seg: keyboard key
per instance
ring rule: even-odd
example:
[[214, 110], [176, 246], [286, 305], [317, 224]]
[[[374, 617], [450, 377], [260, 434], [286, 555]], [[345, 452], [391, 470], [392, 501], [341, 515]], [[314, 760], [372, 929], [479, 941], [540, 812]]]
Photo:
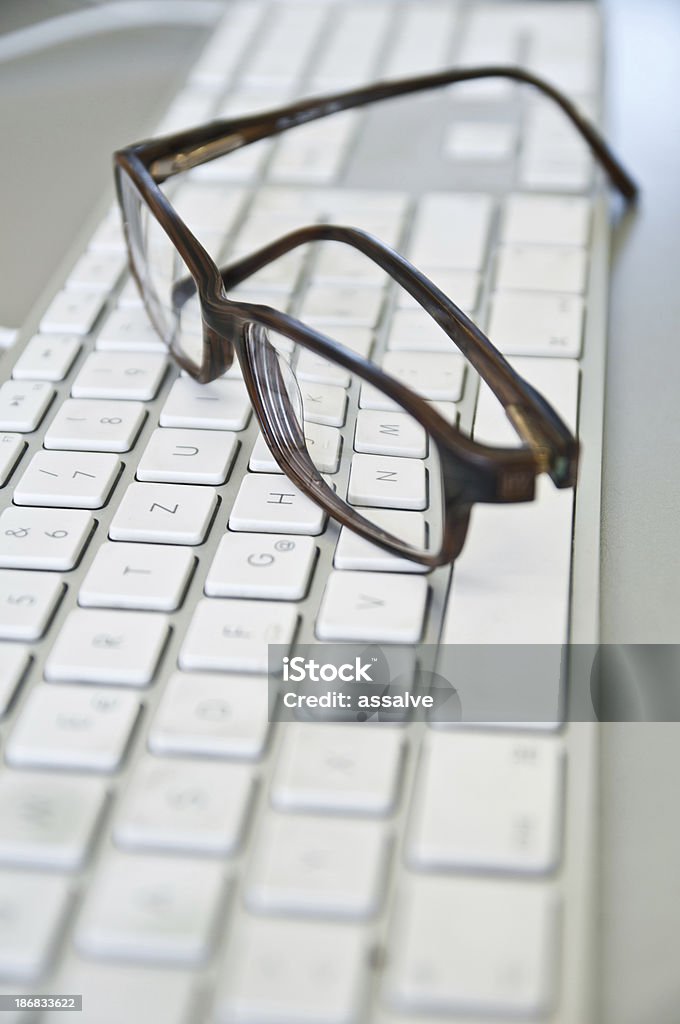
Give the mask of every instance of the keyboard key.
[[588, 241], [590, 222], [590, 204], [587, 199], [573, 196], [528, 195], [516, 194], [508, 197], [505, 203], [504, 215], [501, 222], [501, 241], [507, 244], [514, 243], [585, 246]]
[[232, 189], [210, 183], [192, 181], [182, 184], [172, 196], [172, 205], [179, 215], [189, 226], [192, 231], [200, 231], [205, 229], [226, 234], [242, 204], [244, 193], [242, 189]]
[[106, 292], [96, 292], [65, 290], [58, 293], [43, 316], [40, 322], [40, 329], [42, 333], [72, 334], [80, 336], [89, 334], [98, 318], [107, 297]]
[[87, 251], [78, 260], [69, 275], [66, 284], [67, 290], [100, 293], [106, 295], [113, 289], [121, 276], [126, 266], [126, 259], [124, 254], [119, 252]]
[[73, 398], [93, 398], [150, 401], [156, 396], [166, 371], [166, 359], [162, 355], [147, 353], [134, 353], [102, 352], [96, 351], [89, 355], [72, 385], [71, 394]]
[[0, 433], [0, 487], [4, 486], [7, 482], [21, 457], [26, 447], [26, 442], [20, 435], [9, 433]]
[[357, 128], [360, 116], [356, 110], [337, 113], [328, 120], [313, 121], [282, 137], [277, 146], [268, 173], [271, 181], [280, 183], [301, 182], [316, 184], [331, 183], [336, 179], [346, 155], [353, 134]]
[[388, 1003], [403, 1012], [534, 1017], [546, 1012], [551, 1002], [557, 937], [556, 903], [550, 890], [545, 886], [466, 878], [439, 877], [411, 878], [402, 899], [395, 924], [386, 989]]
[[311, 537], [228, 532], [223, 536], [206, 578], [205, 593], [212, 597], [232, 597], [265, 598], [280, 600], [300, 600], [306, 595], [317, 555], [316, 545]]
[[39, 977], [47, 967], [63, 924], [70, 897], [70, 887], [65, 879], [42, 876], [33, 873], [14, 871], [0, 873], [0, 974], [5, 978], [30, 979]]
[[122, 692], [101, 692], [80, 686], [43, 685], [35, 688], [30, 692], [7, 743], [6, 754], [9, 763], [21, 767], [68, 768], [112, 773], [120, 765], [139, 713], [139, 702], [133, 694]]
[[245, 4], [237, 4], [229, 7], [224, 18], [219, 21], [212, 33], [208, 43], [190, 72], [190, 83], [212, 90], [216, 88], [221, 91], [225, 83], [232, 75], [262, 19], [263, 12], [261, 8]]
[[429, 585], [422, 577], [391, 574], [335, 571], [330, 573], [317, 619], [316, 634], [322, 640], [364, 641], [378, 643], [417, 643], [422, 634]]
[[314, 51], [315, 44], [326, 15], [326, 10], [302, 4], [290, 4], [269, 12], [266, 20], [250, 53], [248, 62], [243, 72], [242, 80], [247, 87], [287, 88], [297, 81]]
[[[472, 870], [516, 872], [547, 872], [555, 869], [560, 857], [563, 767], [560, 747], [551, 739], [456, 731], [431, 733], [426, 740], [425, 755], [420, 764], [407, 855], [411, 866], [422, 869]], [[474, 779], [473, 790], [464, 780]]]
[[179, 667], [186, 670], [233, 671], [263, 673], [268, 671], [268, 644], [288, 646], [292, 643], [298, 622], [297, 608], [293, 605], [271, 602], [224, 599], [220, 600], [202, 599], [197, 605], [179, 654]]
[[385, 353], [382, 363], [384, 370], [428, 400], [458, 401], [461, 397], [465, 370], [465, 363], [463, 357], [453, 352], [447, 355], [436, 353], [413, 351], [390, 352]]
[[0, 862], [55, 870], [75, 870], [82, 866], [90, 849], [103, 808], [106, 795], [105, 789], [100, 780], [6, 770], [0, 776]]
[[[127, 965], [119, 967], [71, 959], [53, 984], [56, 992], [83, 994], [83, 1007], [96, 1007], [96, 1024], [149, 1024], [149, 1008], [153, 1007], [155, 1018], [165, 1024], [185, 1024], [190, 1020], [195, 1003], [194, 979], [187, 974], [170, 972], [164, 969], [140, 968]], [[65, 1017], [63, 1009], [43, 1014], [43, 1024], [63, 1024]]]
[[117, 814], [114, 829], [115, 842], [123, 848], [223, 855], [233, 853], [240, 842], [252, 793], [252, 775], [249, 766], [214, 762], [196, 762], [147, 756], [137, 764]]
[[0, 639], [30, 641], [39, 639], [44, 633], [64, 592], [64, 586], [60, 578], [44, 573], [9, 570], [0, 570]]
[[78, 336], [56, 335], [36, 335], [29, 341], [14, 367], [12, 377], [16, 380], [31, 380], [57, 382], [65, 379], [82, 347]]
[[[412, 349], [421, 345], [421, 332], [427, 323], [437, 327], [435, 321], [425, 313], [419, 303], [404, 289], [400, 288], [397, 293], [397, 303], [398, 309], [393, 316], [390, 337], [395, 343], [389, 346], [395, 348], [402, 347]], [[477, 304], [480, 280], [480, 276], [476, 271], [422, 267], [422, 272], [461, 309], [467, 313], [475, 309]], [[416, 345], [411, 334], [411, 344], [396, 344], [402, 341], [402, 334], [409, 328], [409, 319], [400, 312], [406, 309], [420, 310], [422, 315], [420, 319]], [[454, 344], [446, 335], [449, 345]], [[438, 328], [440, 335], [444, 333]]]
[[298, 380], [326, 385], [333, 385], [340, 388], [350, 387], [351, 379], [349, 372], [339, 364], [328, 361], [310, 350], [302, 349], [295, 368], [295, 375]]
[[218, 997], [217, 1021], [221, 1024], [231, 1024], [234, 1020], [265, 1021], [312, 1021], [316, 1024], [339, 1024], [360, 1019], [366, 962], [365, 937], [363, 930], [345, 923], [310, 922], [246, 917], [234, 931], [225, 962], [226, 970], [221, 993]]
[[197, 545], [202, 543], [210, 528], [218, 502], [217, 491], [211, 487], [195, 487], [184, 485], [133, 483], [128, 487], [114, 516], [109, 529], [109, 537], [114, 540], [169, 544]]
[[46, 679], [53, 681], [65, 681], [142, 686], [152, 681], [156, 667], [163, 652], [168, 634], [168, 619], [163, 615], [151, 613], [141, 616], [137, 612], [123, 611], [99, 611], [78, 609], [70, 612], [48, 657], [44, 670]]
[[243, 480], [233, 505], [228, 526], [232, 531], [303, 534], [314, 536], [322, 533], [326, 519], [324, 511], [281, 475], [259, 474], [248, 474]]
[[322, 328], [322, 332], [364, 358], [369, 358], [373, 346], [374, 338], [373, 330], [369, 327], [338, 322]]
[[347, 405], [347, 395], [344, 388], [298, 380], [299, 391], [302, 399], [304, 419], [308, 422], [334, 427], [340, 427], [344, 425]]
[[387, 855], [387, 836], [381, 823], [269, 813], [260, 827], [245, 883], [245, 900], [248, 907], [257, 912], [276, 914], [281, 913], [356, 919], [372, 917], [377, 913], [383, 897]]
[[[331, 241], [321, 243], [319, 249], [313, 272], [313, 284], [350, 284], [359, 286], [363, 284], [382, 285], [385, 281], [385, 272], [382, 267], [367, 258], [364, 254], [353, 248], [341, 243]], [[363, 229], [367, 230], [362, 217], [358, 219]], [[385, 240], [382, 232], [375, 232], [380, 238]]]
[[0, 642], [0, 663], [2, 667], [2, 676], [0, 676], [0, 719], [4, 716], [10, 707], [19, 686], [24, 676], [30, 660], [28, 647], [11, 643]]
[[369, 81], [373, 78], [390, 15], [389, 9], [383, 5], [368, 6], [352, 4], [338, 8], [331, 33], [326, 33], [320, 47], [320, 55], [316, 64], [311, 88], [315, 94], [347, 88]]
[[224, 895], [224, 879], [222, 865], [204, 860], [198, 869], [195, 860], [111, 853], [101, 866], [88, 893], [75, 933], [75, 946], [84, 955], [99, 958], [132, 961], [151, 961], [173, 963], [198, 963], [206, 959], [211, 950], [215, 928], [221, 913]]
[[64, 508], [97, 509], [105, 505], [120, 473], [120, 461], [113, 454], [99, 454], [77, 451], [37, 451], [31, 460], [15, 488], [14, 500], [17, 505], [31, 505]]
[[425, 430], [419, 423], [407, 414], [397, 412], [388, 414], [375, 410], [360, 410], [357, 415], [354, 440], [354, 448], [356, 452], [378, 455], [384, 455], [408, 458], [424, 459], [427, 455], [428, 444]]
[[[396, 556], [365, 539], [343, 526], [340, 533], [333, 564], [336, 569], [409, 573], [428, 572], [426, 567], [410, 560]], [[418, 552], [426, 549], [426, 526], [425, 517], [419, 512], [384, 509], [362, 509], [357, 509], [363, 516], [412, 546]]]
[[79, 605], [87, 607], [172, 611], [180, 607], [195, 566], [195, 558], [192, 552], [182, 547], [163, 546], [115, 542], [103, 544], [97, 551], [91, 566], [80, 588], [78, 597]]
[[182, 754], [212, 757], [257, 759], [263, 754], [269, 730], [268, 715], [268, 684], [266, 678], [232, 675], [224, 676], [175, 673], [168, 682], [149, 732], [149, 748], [157, 754]]
[[283, 741], [271, 786], [271, 801], [279, 810], [369, 815], [388, 815], [396, 805], [404, 752], [403, 736], [395, 729], [360, 725], [353, 727], [348, 724], [316, 723], [291, 723], [286, 726]]
[[472, 193], [465, 195], [452, 195], [444, 193], [429, 193], [421, 199], [417, 213], [408, 257], [416, 266], [441, 267], [478, 271], [483, 267], [493, 208], [491, 197]]
[[492, 299], [489, 327], [489, 336], [497, 347], [506, 355], [549, 356], [576, 358], [580, 355], [584, 312], [583, 298], [575, 295], [525, 292], [496, 292]]
[[[333, 474], [338, 471], [342, 436], [338, 429], [306, 421], [304, 425], [304, 433], [307, 449], [315, 466], [323, 473]], [[258, 434], [249, 462], [249, 468], [252, 472], [281, 473], [283, 472], [277, 464], [262, 435]]]
[[348, 490], [348, 501], [354, 505], [400, 509], [425, 509], [427, 505], [427, 477], [424, 463], [420, 459], [356, 454], [352, 461]]
[[94, 520], [90, 514], [80, 510], [7, 507], [0, 515], [0, 566], [6, 568], [51, 570], [57, 572], [70, 570], [79, 562], [82, 552], [94, 529]]
[[125, 452], [132, 449], [146, 417], [146, 412], [142, 403], [85, 399], [67, 399], [62, 403], [45, 435], [44, 446], [48, 449], [112, 452]]
[[122, 254], [126, 253], [126, 245], [120, 211], [117, 206], [113, 206], [109, 211], [90, 239], [89, 250], [93, 252], [110, 252]]
[[493, 163], [512, 160], [517, 144], [517, 133], [514, 125], [501, 122], [466, 121], [453, 123], [446, 132], [444, 143], [444, 155], [454, 161], [467, 161]]
[[174, 382], [160, 415], [160, 426], [165, 427], [190, 428], [239, 431], [245, 428], [250, 418], [251, 408], [248, 396], [243, 383], [237, 380], [217, 380], [205, 385], [186, 377], [180, 377]]
[[496, 258], [496, 288], [501, 289], [577, 293], [584, 291], [586, 281], [587, 257], [585, 249], [579, 247], [565, 246], [531, 245], [512, 244], [498, 247]]
[[153, 482], [219, 485], [227, 480], [238, 449], [238, 440], [235, 435], [224, 431], [197, 430], [162, 428], [154, 431], [141, 458], [136, 475], [138, 480]]
[[29, 433], [37, 429], [53, 399], [55, 392], [46, 382], [25, 382], [10, 380], [3, 383], [0, 387], [0, 430], [22, 433]]
[[376, 287], [361, 287], [330, 285], [317, 285], [307, 291], [298, 314], [301, 320], [318, 325], [330, 325], [339, 324], [371, 327], [377, 322], [384, 297], [383, 289]]
[[96, 339], [96, 349], [100, 351], [121, 352], [145, 352], [163, 355], [167, 354], [167, 346], [150, 320], [145, 308], [123, 308], [114, 309], [106, 319]]
[[455, 25], [456, 9], [421, 3], [417, 5], [405, 7], [399, 26], [396, 38], [393, 40], [387, 65], [381, 72], [382, 77], [396, 78], [431, 72], [446, 67], [452, 31]]

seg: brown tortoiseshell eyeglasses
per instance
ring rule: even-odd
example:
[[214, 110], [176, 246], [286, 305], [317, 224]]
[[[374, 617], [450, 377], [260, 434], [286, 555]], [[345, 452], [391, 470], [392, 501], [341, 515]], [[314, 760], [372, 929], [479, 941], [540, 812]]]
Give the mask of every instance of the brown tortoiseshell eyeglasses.
[[[374, 85], [306, 100], [265, 113], [224, 120], [130, 146], [114, 154], [116, 187], [123, 216], [131, 269], [151, 320], [177, 363], [198, 382], [211, 382], [231, 369], [235, 353], [263, 436], [277, 464], [297, 487], [340, 524], [396, 555], [430, 568], [454, 561], [464, 544], [472, 505], [477, 502], [503, 503], [533, 500], [537, 475], [546, 472], [559, 489], [575, 485], [579, 444], [549, 403], [511, 367], [489, 339], [442, 291], [398, 253], [364, 230], [333, 224], [317, 224], [293, 231], [220, 269], [174, 209], [159, 185], [169, 178], [262, 139], [337, 112], [473, 79], [502, 77], [532, 86], [557, 104], [584, 139], [616, 190], [628, 201], [634, 200], [638, 188], [595, 128], [562, 93], [543, 80], [520, 68], [496, 66], [453, 70]], [[437, 408], [379, 366], [298, 319], [266, 305], [230, 299], [227, 293], [264, 267], [304, 244], [333, 240], [355, 249], [397, 282], [450, 338], [501, 404], [521, 443], [515, 448], [499, 448], [477, 442], [451, 424]], [[409, 467], [399, 460], [410, 497], [398, 514], [381, 515], [355, 496], [351, 477], [346, 500], [313, 450], [323, 437], [310, 437], [290, 350], [313, 352], [382, 397], [374, 408], [385, 410], [390, 428], [407, 431], [413, 457]], [[363, 468], [389, 479], [396, 461], [364, 454]]]

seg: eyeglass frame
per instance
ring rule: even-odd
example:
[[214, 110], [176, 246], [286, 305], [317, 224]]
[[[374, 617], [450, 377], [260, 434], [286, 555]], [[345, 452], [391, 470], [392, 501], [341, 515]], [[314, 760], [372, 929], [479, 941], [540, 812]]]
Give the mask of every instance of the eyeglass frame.
[[[343, 526], [396, 555], [430, 568], [453, 562], [464, 545], [472, 504], [526, 502], [535, 498], [535, 480], [546, 471], [558, 488], [575, 486], [580, 445], [549, 403], [511, 367], [490, 340], [440, 289], [408, 261], [372, 235], [353, 227], [320, 223], [296, 230], [220, 269], [175, 210], [159, 186], [169, 178], [252, 143], [331, 114], [383, 100], [476, 79], [503, 77], [533, 86], [559, 106], [581, 134], [613, 184], [627, 202], [636, 200], [638, 188], [597, 130], [556, 87], [520, 67], [499, 66], [458, 69], [391, 81], [302, 101], [257, 114], [223, 120], [130, 145], [114, 153], [114, 173], [131, 269], [150, 317], [177, 364], [199, 383], [210, 383], [230, 369], [236, 354], [259, 426], [276, 462], [293, 483]], [[443, 418], [427, 401], [372, 362], [288, 314], [263, 305], [230, 300], [226, 291], [301, 244], [333, 240], [352, 246], [385, 270], [444, 330], [500, 402], [523, 445], [517, 448], [498, 448], [474, 441]], [[270, 348], [265, 329], [273, 330], [316, 354], [337, 363], [387, 395], [423, 427], [439, 452], [443, 485], [444, 521], [441, 546], [437, 552], [418, 551], [358, 513], [325, 482], [306, 450], [300, 426], [290, 410], [278, 410], [289, 437], [273, 426], [251, 364], [251, 350], [264, 356]], [[155, 323], [135, 261], [134, 242], [125, 213], [122, 174], [126, 174], [190, 272], [192, 278], [174, 285], [173, 300], [180, 306], [197, 292], [201, 308], [203, 348], [200, 366], [165, 338], [162, 325]]]

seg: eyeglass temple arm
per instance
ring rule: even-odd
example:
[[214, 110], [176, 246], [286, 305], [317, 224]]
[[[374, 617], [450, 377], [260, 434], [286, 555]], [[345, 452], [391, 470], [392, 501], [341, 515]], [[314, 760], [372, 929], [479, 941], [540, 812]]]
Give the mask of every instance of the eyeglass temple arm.
[[366, 87], [307, 100], [261, 114], [236, 119], [216, 121], [196, 129], [185, 131], [140, 145], [137, 150], [156, 180], [160, 182], [177, 173], [190, 169], [256, 141], [278, 134], [292, 127], [324, 117], [337, 112], [412, 93], [477, 79], [502, 77], [533, 86], [559, 106], [585, 140], [613, 184], [627, 200], [633, 201], [638, 193], [638, 187], [595, 127], [562, 92], [545, 80], [520, 67], [495, 65], [449, 70], [432, 74], [379, 83]]
[[317, 241], [337, 241], [355, 248], [381, 267], [407, 291], [439, 325], [474, 367], [500, 401], [519, 436], [535, 450], [548, 448], [558, 453], [558, 466], [552, 462], [544, 467], [558, 486], [567, 486], [572, 476], [568, 462], [574, 461], [571, 469], [575, 470], [577, 444], [570, 431], [548, 403], [517, 374], [483, 332], [432, 282], [408, 261], [372, 235], [355, 228], [328, 224], [319, 224], [299, 229], [281, 237], [268, 245], [228, 266], [220, 269], [221, 278], [227, 291], [265, 266], [301, 245]]

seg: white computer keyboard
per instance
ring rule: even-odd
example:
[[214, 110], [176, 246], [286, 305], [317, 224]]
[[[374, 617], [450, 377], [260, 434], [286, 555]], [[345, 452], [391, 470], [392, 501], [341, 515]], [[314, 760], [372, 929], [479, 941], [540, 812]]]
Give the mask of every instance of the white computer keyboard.
[[[542, 487], [534, 505], [476, 509], [465, 551], [454, 569], [428, 574], [336, 527], [282, 475], [258, 432], [237, 366], [210, 386], [198, 385], [171, 366], [128, 274], [118, 211], [113, 206], [1, 366], [0, 416], [0, 994], [84, 994], [82, 1012], [23, 1009], [7, 1019], [108, 1024], [423, 1024], [430, 1020], [534, 1020], [589, 1024], [594, 765], [593, 735], [584, 724], [563, 727], [564, 679], [546, 679], [539, 721], [484, 729], [474, 695], [461, 686], [461, 716], [472, 728], [268, 721], [267, 645], [338, 641], [384, 644], [562, 644], [570, 635], [572, 589], [590, 581], [572, 557], [573, 494]], [[173, 203], [206, 247], [223, 263], [299, 226], [321, 220], [357, 224], [403, 252], [473, 316], [530, 381], [576, 426], [582, 368], [593, 367], [587, 408], [600, 405], [607, 236], [599, 180], [587, 151], [554, 111], [501, 80], [460, 87], [406, 110], [408, 129], [435, 141], [433, 164], [389, 122], [382, 137], [370, 111], [352, 111], [254, 145], [169, 183]], [[292, 97], [462, 63], [522, 63], [564, 88], [596, 117], [599, 103], [600, 24], [592, 4], [241, 0], [232, 3], [157, 131], [277, 105]], [[291, 311], [406, 381], [453, 421], [488, 442], [515, 444], [510, 426], [439, 328], [368, 261], [330, 242], [274, 262], [232, 294]], [[425, 496], [417, 432], [384, 435], [381, 396], [307, 352], [296, 368], [318, 468], [379, 521], [422, 532]], [[585, 440], [585, 493], [597, 492], [599, 438]], [[378, 453], [391, 461], [399, 487], [376, 478], [365, 459]], [[597, 529], [597, 503], [576, 512], [586, 536]]]

